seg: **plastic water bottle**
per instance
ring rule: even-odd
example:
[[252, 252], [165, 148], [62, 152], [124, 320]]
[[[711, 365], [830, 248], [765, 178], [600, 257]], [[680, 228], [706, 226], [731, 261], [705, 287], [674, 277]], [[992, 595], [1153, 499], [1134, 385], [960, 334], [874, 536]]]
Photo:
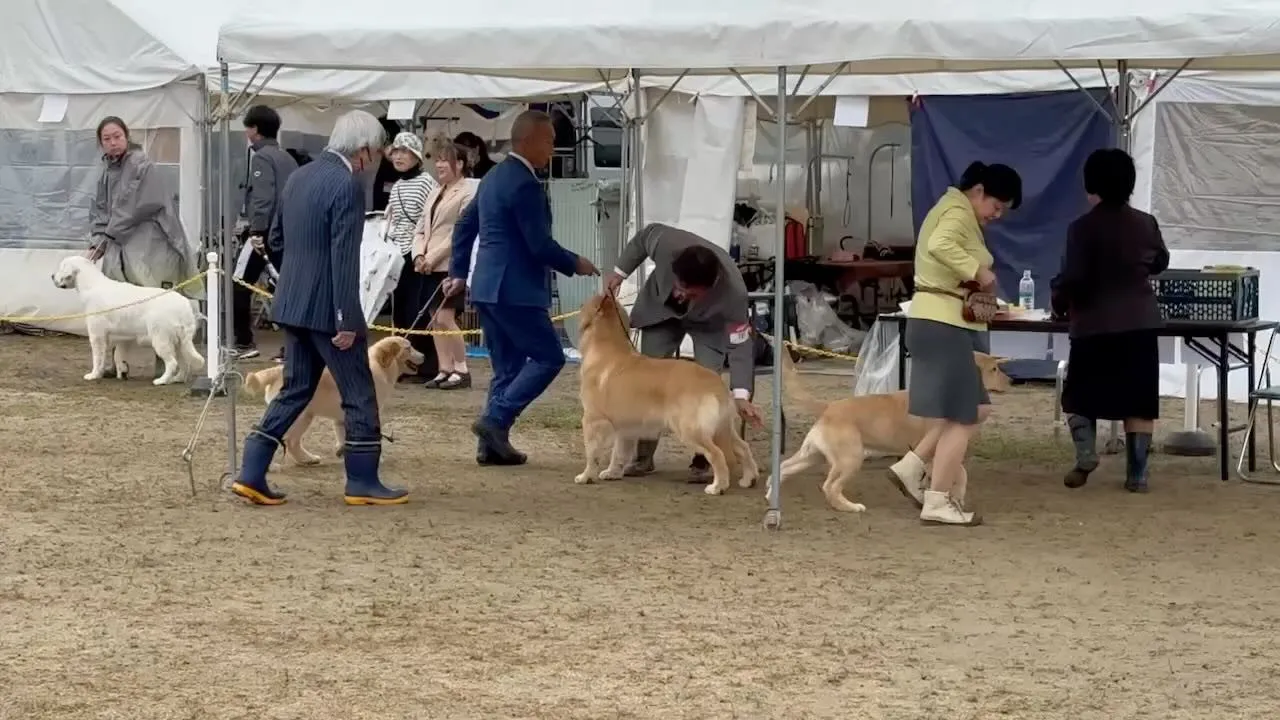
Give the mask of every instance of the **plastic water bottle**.
[[1030, 270], [1024, 270], [1022, 277], [1019, 283], [1019, 307], [1023, 310], [1030, 310], [1034, 309], [1035, 295], [1035, 284]]

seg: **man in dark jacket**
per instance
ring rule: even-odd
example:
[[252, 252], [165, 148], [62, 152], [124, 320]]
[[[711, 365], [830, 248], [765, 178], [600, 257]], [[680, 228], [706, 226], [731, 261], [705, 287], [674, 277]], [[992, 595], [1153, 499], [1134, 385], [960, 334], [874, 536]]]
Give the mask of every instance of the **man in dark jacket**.
[[[281, 123], [278, 112], [264, 105], [256, 105], [248, 110], [243, 121], [252, 152], [246, 180], [242, 216], [247, 225], [244, 237], [248, 246], [234, 270], [238, 278], [250, 284], [257, 283], [269, 260], [277, 270], [282, 266], [284, 248], [270, 244], [272, 223], [276, 221], [277, 209], [285, 183], [298, 166], [293, 156], [280, 147], [277, 139]], [[254, 341], [251, 313], [252, 297], [248, 289], [237, 284], [233, 291], [234, 330], [236, 351], [242, 360], [257, 357], [259, 353]]]

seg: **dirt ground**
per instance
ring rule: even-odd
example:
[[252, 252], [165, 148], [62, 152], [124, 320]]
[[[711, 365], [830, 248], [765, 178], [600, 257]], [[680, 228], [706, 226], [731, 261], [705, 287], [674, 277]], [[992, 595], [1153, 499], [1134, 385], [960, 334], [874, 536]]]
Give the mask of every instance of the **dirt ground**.
[[[1134, 497], [1120, 490], [1123, 459], [1112, 457], [1085, 489], [1069, 493], [1060, 482], [1069, 454], [1066, 436], [1054, 437], [1050, 391], [1023, 387], [997, 398], [998, 413], [970, 462], [971, 494], [988, 521], [979, 529], [921, 528], [912, 509], [883, 478], [885, 461], [872, 461], [851, 494], [870, 507], [862, 516], [837, 514], [822, 503], [817, 472], [784, 489], [784, 530], [762, 531], [763, 491], [737, 489], [713, 499], [685, 482], [687, 453], [667, 444], [658, 477], [586, 486], [571, 483], [581, 464], [573, 367], [521, 422], [513, 438], [533, 459], [520, 469], [477, 468], [468, 425], [482, 402], [487, 372], [478, 365], [476, 389], [450, 393], [401, 386], [383, 424], [396, 440], [385, 448], [385, 476], [412, 488], [412, 504], [390, 508], [345, 508], [338, 461], [274, 476], [292, 501], [281, 508], [248, 507], [218, 490], [228, 443], [220, 400], [194, 456], [195, 498], [181, 456], [202, 405], [179, 387], [155, 388], [143, 380], [84, 382], [89, 352], [83, 340], [0, 335], [0, 481], [0, 719], [258, 719], [487, 718], [920, 718], [1102, 719], [1273, 718], [1280, 703], [1276, 637], [1280, 490], [1216, 480], [1216, 460], [1154, 457], [1151, 494]], [[809, 375], [811, 387], [832, 398], [851, 385], [849, 378]], [[240, 432], [261, 413], [261, 402], [248, 400], [237, 413]], [[325, 451], [331, 441], [323, 426], [307, 444]], [[794, 449], [808, 419], [796, 416], [789, 441]], [[756, 458], [767, 464], [767, 443], [755, 438]]]

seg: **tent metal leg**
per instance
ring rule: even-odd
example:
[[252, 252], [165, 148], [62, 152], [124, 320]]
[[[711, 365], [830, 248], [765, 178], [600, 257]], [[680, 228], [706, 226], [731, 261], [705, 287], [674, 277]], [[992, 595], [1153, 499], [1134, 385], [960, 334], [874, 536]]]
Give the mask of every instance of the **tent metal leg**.
[[[782, 372], [783, 354], [786, 350], [784, 333], [775, 329], [773, 347], [770, 474], [768, 480], [768, 507], [762, 523], [766, 529], [776, 530], [781, 528], [782, 519], [780, 494], [783, 429], [783, 411]], [[774, 292], [772, 316], [775, 320], [775, 328], [779, 328], [781, 319], [785, 318], [785, 238], [786, 192], [785, 173], [781, 173], [777, 186], [776, 227], [777, 237], [774, 259]], [[787, 70], [785, 66], [777, 68], [777, 118], [779, 128], [777, 149], [779, 168], [785, 168], [787, 137], [787, 103], [788, 99]]]

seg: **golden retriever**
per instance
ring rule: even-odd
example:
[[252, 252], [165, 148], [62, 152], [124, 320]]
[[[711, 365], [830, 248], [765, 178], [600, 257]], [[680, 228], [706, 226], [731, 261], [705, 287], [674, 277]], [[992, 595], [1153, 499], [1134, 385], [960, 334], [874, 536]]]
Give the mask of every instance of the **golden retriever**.
[[[737, 430], [738, 415], [730, 393], [719, 374], [686, 360], [649, 358], [635, 351], [630, 342], [627, 314], [610, 292], [593, 297], [582, 307], [580, 343], [580, 395], [583, 406], [582, 423], [587, 466], [574, 480], [579, 484], [623, 478], [625, 465], [635, 457], [637, 440], [657, 437], [665, 430], [704, 456], [712, 466], [714, 478], [704, 491], [713, 495], [722, 494], [729, 486], [728, 457], [734, 457], [741, 469], [740, 487], [752, 487], [759, 472], [749, 447]], [[601, 469], [599, 460], [605, 443], [613, 435], [612, 457], [607, 467]]]
[[[779, 485], [790, 477], [811, 467], [824, 458], [831, 469], [821, 487], [828, 504], [840, 512], [865, 512], [865, 505], [848, 501], [843, 492], [844, 486], [860, 471], [867, 449], [901, 455], [915, 447], [925, 435], [927, 420], [908, 415], [908, 396], [906, 391], [846, 398], [826, 404], [814, 399], [808, 393], [788, 354], [784, 353], [783, 368], [797, 399], [821, 413], [798, 450], [781, 464]], [[1011, 386], [1011, 381], [999, 367], [1003, 359], [980, 353], [974, 355], [987, 390], [994, 392], [1006, 392]], [[770, 499], [771, 485], [767, 485], [766, 498]]]
[[[286, 454], [300, 465], [314, 465], [322, 460], [302, 447], [301, 438], [318, 416], [333, 421], [336, 439], [335, 454], [341, 456], [345, 438], [340, 392], [329, 370], [325, 368], [314, 397], [283, 439]], [[380, 415], [386, 401], [401, 374], [414, 371], [425, 359], [422, 353], [414, 349], [405, 337], [386, 337], [369, 346], [368, 355]], [[280, 393], [284, 380], [284, 366], [276, 365], [250, 374], [245, 377], [245, 390], [254, 393], [261, 393], [268, 404]]]

